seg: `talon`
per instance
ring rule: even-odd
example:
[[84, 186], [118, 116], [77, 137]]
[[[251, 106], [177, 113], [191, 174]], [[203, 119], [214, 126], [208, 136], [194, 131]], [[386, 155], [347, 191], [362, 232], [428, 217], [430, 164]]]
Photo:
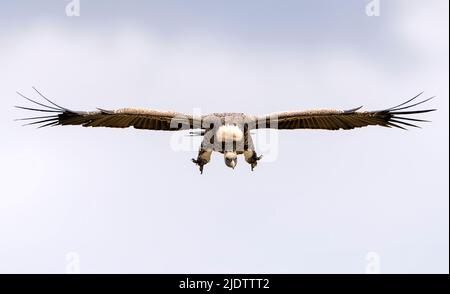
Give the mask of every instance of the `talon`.
[[191, 159], [193, 163], [199, 166], [200, 173], [203, 174], [203, 169], [204, 163], [202, 161], [194, 159], [193, 157], [192, 159]]
[[263, 156], [264, 155], [256, 156], [256, 153], [254, 153], [253, 156], [249, 162], [250, 164], [251, 162], [251, 171], [254, 171], [254, 169], [257, 165], [258, 162]]

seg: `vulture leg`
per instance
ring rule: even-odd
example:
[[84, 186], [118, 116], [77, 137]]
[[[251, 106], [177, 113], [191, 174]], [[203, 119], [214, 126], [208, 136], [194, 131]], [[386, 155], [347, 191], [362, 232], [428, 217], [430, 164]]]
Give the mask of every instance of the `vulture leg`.
[[210, 159], [211, 159], [212, 149], [205, 146], [204, 142], [202, 142], [197, 158], [197, 159], [192, 158], [192, 162], [199, 166], [200, 173], [203, 174], [203, 168], [205, 164], [209, 163]]
[[264, 156], [260, 155], [262, 156], [257, 156], [257, 153], [253, 150], [249, 150], [244, 153], [245, 159], [251, 166], [251, 167], [252, 172], [257, 165], [257, 162]]
[[244, 139], [244, 155], [246, 162], [250, 164], [252, 166], [251, 167], [252, 172], [257, 165], [257, 163], [262, 157], [262, 155], [258, 156], [255, 150], [253, 142], [251, 136], [249, 132], [245, 132]]

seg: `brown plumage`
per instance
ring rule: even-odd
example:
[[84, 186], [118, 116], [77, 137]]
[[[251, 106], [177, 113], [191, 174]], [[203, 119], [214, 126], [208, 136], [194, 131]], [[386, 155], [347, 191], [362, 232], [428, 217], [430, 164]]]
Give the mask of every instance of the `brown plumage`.
[[346, 130], [368, 126], [375, 125], [386, 127], [395, 127], [403, 129], [406, 127], [419, 127], [410, 122], [428, 122], [425, 120], [407, 117], [406, 116], [434, 111], [436, 109], [416, 110], [406, 110], [426, 102], [435, 97], [432, 97], [416, 103], [407, 105], [422, 94], [422, 92], [413, 98], [397, 106], [382, 110], [376, 111], [358, 111], [363, 106], [345, 111], [337, 110], [314, 110], [299, 112], [286, 112], [271, 114], [257, 119], [262, 125], [269, 126], [272, 124], [274, 129], [313, 129], [336, 130], [342, 129]]
[[[342, 129], [346, 130], [368, 126], [379, 126], [406, 129], [406, 127], [419, 127], [415, 124], [428, 121], [409, 117], [412, 115], [435, 111], [435, 109], [425, 109], [413, 110], [412, 108], [428, 101], [433, 97], [414, 103], [421, 93], [403, 103], [393, 107], [376, 111], [359, 111], [362, 107], [346, 110], [320, 110], [285, 112], [270, 114], [261, 117], [239, 113], [217, 113], [196, 117], [182, 113], [133, 108], [126, 108], [115, 110], [98, 109], [97, 111], [74, 111], [60, 106], [49, 100], [38, 91], [34, 89], [47, 103], [46, 104], [30, 99], [19, 93], [24, 98], [41, 108], [35, 108], [15, 106], [22, 109], [46, 113], [50, 115], [32, 117], [21, 119], [31, 121], [26, 125], [37, 125], [41, 127], [63, 125], [80, 125], [86, 127], [101, 127], [122, 128], [133, 127], [137, 129], [142, 129], [168, 131], [174, 131], [192, 129], [201, 129], [200, 135], [206, 135], [198, 157], [194, 162], [203, 170], [203, 165], [207, 163], [201, 156], [207, 150], [225, 152], [219, 148], [226, 142], [211, 142], [211, 138], [214, 138], [219, 128], [222, 128], [220, 133], [222, 140], [228, 140], [227, 132], [231, 132], [230, 138], [242, 138], [242, 144], [233, 144], [233, 151], [240, 155], [245, 152], [248, 163], [252, 164], [252, 169], [256, 164], [256, 159], [252, 161], [248, 158], [257, 158], [253, 144], [247, 144], [251, 139], [249, 131], [253, 129], [270, 128], [282, 130], [309, 129], [337, 130]], [[236, 150], [238, 145], [242, 145], [242, 150]], [[204, 134], [211, 134], [211, 137]], [[238, 126], [233, 128], [229, 126]]]

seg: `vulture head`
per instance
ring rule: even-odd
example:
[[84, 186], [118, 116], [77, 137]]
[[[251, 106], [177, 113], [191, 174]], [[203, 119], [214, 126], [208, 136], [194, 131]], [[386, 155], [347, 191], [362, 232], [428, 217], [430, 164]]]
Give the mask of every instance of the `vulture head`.
[[226, 151], [224, 154], [224, 156], [225, 164], [229, 167], [233, 169], [234, 169], [237, 164], [237, 154], [236, 152]]

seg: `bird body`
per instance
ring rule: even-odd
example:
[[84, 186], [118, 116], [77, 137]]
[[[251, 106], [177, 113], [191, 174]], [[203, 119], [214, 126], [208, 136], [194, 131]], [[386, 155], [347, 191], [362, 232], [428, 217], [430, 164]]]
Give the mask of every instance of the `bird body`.
[[370, 126], [380, 126], [393, 128], [419, 127], [413, 123], [426, 122], [425, 120], [410, 117], [410, 115], [434, 111], [436, 109], [412, 110], [411, 108], [426, 102], [434, 97], [413, 103], [420, 94], [397, 106], [377, 111], [360, 111], [361, 107], [345, 110], [317, 110], [284, 112], [274, 113], [262, 116], [249, 115], [242, 113], [215, 113], [198, 117], [184, 113], [135, 108], [124, 108], [116, 110], [99, 109], [95, 111], [74, 111], [60, 106], [49, 100], [38, 91], [34, 89], [48, 104], [45, 104], [31, 99], [19, 93], [24, 98], [41, 108], [35, 108], [15, 106], [19, 108], [49, 114], [44, 116], [29, 117], [21, 120], [32, 121], [27, 125], [40, 125], [40, 127], [64, 125], [80, 125], [84, 127], [103, 127], [122, 128], [133, 127], [137, 129], [157, 130], [164, 131], [199, 130], [203, 138], [197, 158], [191, 160], [198, 166], [202, 174], [204, 165], [210, 162], [212, 152], [223, 153], [226, 166], [235, 169], [238, 155], [243, 155], [247, 163], [254, 169], [261, 157], [257, 155], [250, 132], [252, 130], [265, 128], [283, 130], [311, 129], [334, 130], [346, 130]]
[[216, 133], [217, 140], [220, 142], [239, 142], [243, 140], [244, 138], [244, 132], [237, 125], [231, 124], [226, 124], [219, 127]]

